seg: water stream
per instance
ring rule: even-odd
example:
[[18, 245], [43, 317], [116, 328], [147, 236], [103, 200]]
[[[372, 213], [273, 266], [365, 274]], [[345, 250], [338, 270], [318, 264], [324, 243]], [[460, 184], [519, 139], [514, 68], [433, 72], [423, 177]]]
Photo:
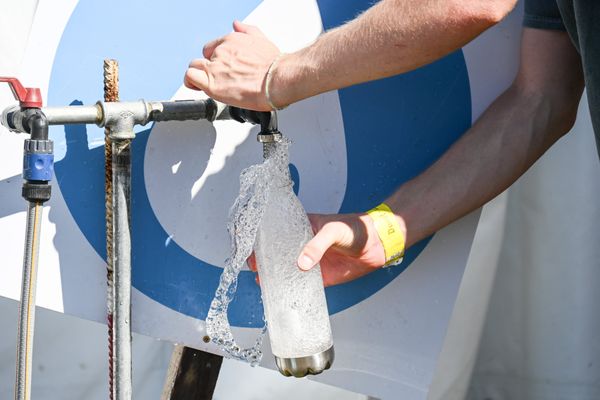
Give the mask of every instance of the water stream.
[[227, 314], [228, 307], [237, 289], [237, 277], [253, 250], [259, 226], [266, 207], [271, 184], [273, 180], [273, 175], [277, 173], [276, 168], [287, 168], [287, 162], [281, 162], [282, 158], [287, 160], [289, 140], [285, 139], [276, 145], [275, 151], [271, 152], [262, 164], [253, 165], [243, 170], [240, 176], [240, 192], [231, 209], [228, 225], [228, 230], [231, 242], [231, 255], [225, 262], [225, 266], [217, 289], [209, 310], [206, 321], [207, 333], [213, 343], [217, 344], [232, 358], [248, 362], [252, 365], [257, 365], [262, 357], [261, 346], [266, 330], [265, 326], [252, 347], [244, 348], [238, 345], [233, 335]]

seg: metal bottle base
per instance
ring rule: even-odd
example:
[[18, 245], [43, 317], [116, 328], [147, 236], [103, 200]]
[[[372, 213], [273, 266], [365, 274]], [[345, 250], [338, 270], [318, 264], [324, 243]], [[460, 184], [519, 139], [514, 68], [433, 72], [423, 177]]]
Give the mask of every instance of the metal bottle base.
[[334, 360], [334, 348], [332, 345], [330, 348], [322, 352], [309, 356], [294, 358], [282, 358], [275, 356], [276, 364], [280, 372], [285, 376], [293, 376], [298, 378], [303, 377], [309, 374], [314, 375], [319, 374], [325, 370], [330, 368]]

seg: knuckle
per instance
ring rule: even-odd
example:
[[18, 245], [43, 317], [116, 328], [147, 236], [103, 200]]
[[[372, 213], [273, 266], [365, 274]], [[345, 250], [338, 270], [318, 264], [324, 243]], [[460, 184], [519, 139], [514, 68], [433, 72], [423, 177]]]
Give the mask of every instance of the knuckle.
[[344, 225], [342, 222], [338, 221], [327, 221], [323, 226], [322, 230], [325, 231], [330, 234], [333, 233], [338, 232]]
[[221, 45], [221, 46], [216, 47], [212, 52], [211, 59], [212, 60], [224, 57], [228, 52], [228, 50], [226, 46]]
[[204, 65], [204, 61], [203, 59], [195, 58], [197, 59], [193, 59], [189, 64], [189, 68], [201, 69]]
[[321, 258], [320, 257], [324, 251], [325, 250], [322, 250], [318, 247], [314, 245], [308, 245], [304, 248], [303, 253], [307, 255], [312, 259], [315, 260], [319, 258]]

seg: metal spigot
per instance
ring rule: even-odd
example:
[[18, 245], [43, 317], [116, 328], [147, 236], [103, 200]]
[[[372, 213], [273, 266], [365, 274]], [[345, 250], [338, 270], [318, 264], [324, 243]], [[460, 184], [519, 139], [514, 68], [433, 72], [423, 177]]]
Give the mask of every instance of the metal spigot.
[[19, 305], [19, 322], [17, 338], [17, 365], [15, 379], [15, 400], [29, 400], [31, 395], [32, 351], [34, 338], [35, 304], [40, 236], [43, 204], [50, 199], [51, 193], [50, 183], [53, 173], [53, 142], [48, 137], [48, 120], [42, 109], [42, 100], [39, 88], [26, 88], [14, 77], [0, 77], [0, 82], [8, 83], [19, 105], [9, 107], [2, 114], [1, 123], [11, 131], [27, 133], [31, 136], [24, 140], [22, 197], [28, 202], [25, 243], [22, 277], [21, 294]]
[[257, 141], [264, 144], [278, 142], [282, 141], [282, 135], [278, 128], [277, 115], [276, 111], [266, 112], [256, 111], [238, 108], [239, 107], [229, 107], [229, 114], [231, 118], [239, 122], [249, 122], [255, 124], [260, 124], [261, 129], [257, 136]]

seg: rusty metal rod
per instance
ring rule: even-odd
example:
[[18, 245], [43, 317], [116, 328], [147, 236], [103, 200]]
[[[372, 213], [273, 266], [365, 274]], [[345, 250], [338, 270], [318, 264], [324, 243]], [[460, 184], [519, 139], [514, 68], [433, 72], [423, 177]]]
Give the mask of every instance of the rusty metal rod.
[[[109, 369], [109, 396], [110, 400], [114, 400], [114, 374], [115, 370], [113, 366], [114, 345], [113, 324], [114, 299], [113, 254], [113, 215], [112, 208], [113, 204], [112, 199], [112, 142], [110, 138], [110, 132], [108, 128], [105, 129], [105, 195], [106, 217], [106, 250], [107, 272], [107, 313]], [[109, 102], [115, 102], [119, 101], [119, 92], [118, 63], [116, 60], [106, 59], [103, 65], [104, 91], [104, 101]]]

